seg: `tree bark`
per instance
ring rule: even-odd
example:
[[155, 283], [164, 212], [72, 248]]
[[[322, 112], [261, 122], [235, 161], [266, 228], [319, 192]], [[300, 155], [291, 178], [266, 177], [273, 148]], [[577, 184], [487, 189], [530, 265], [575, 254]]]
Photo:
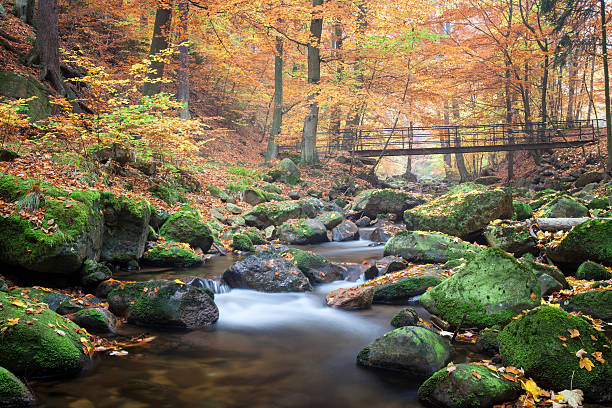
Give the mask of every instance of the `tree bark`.
[[34, 20], [36, 1], [34, 0], [16, 0], [15, 5], [15, 9], [17, 17], [19, 18], [27, 24], [34, 26]]
[[[316, 98], [318, 92], [316, 91], [309, 96], [310, 102], [309, 112], [304, 121], [302, 140], [302, 150], [301, 159], [304, 164], [312, 164], [318, 162], [318, 156], [316, 146], [317, 131], [319, 115], [319, 107]], [[314, 14], [310, 26], [310, 32], [311, 38], [308, 47], [308, 83], [314, 85], [318, 85], [320, 81], [320, 44], [323, 19], [318, 17], [319, 10], [316, 7], [322, 5], [324, 0], [313, 0]]]
[[154, 27], [149, 56], [152, 61], [143, 86], [143, 96], [150, 96], [161, 92], [161, 78], [162, 80], [165, 65], [163, 61], [154, 61], [155, 57], [162, 51], [168, 48], [168, 37], [170, 28], [171, 16], [171, 7], [164, 4], [163, 7], [157, 8]]
[[177, 39], [179, 44], [178, 49], [179, 52], [178, 57], [177, 82], [177, 100], [185, 105], [179, 116], [183, 119], [190, 119], [189, 104], [190, 95], [189, 74], [189, 49], [188, 45], [189, 37], [188, 30], [189, 0], [181, 0], [178, 5], [178, 17], [179, 19]]
[[[455, 160], [460, 176], [461, 182], [464, 182], [470, 179], [469, 173], [466, 167], [463, 154], [458, 151], [455, 155]], [[455, 122], [455, 126], [457, 126], [460, 118], [459, 107], [456, 99], [452, 100], [453, 115]], [[455, 135], [455, 146], [458, 147], [461, 145], [460, 137], [457, 132]]]
[[607, 150], [608, 156], [606, 165], [606, 169], [611, 172], [612, 168], [612, 118], [610, 94], [609, 75], [608, 59], [606, 18], [605, 7], [605, 0], [600, 0], [602, 27], [602, 55], [604, 71], [605, 97], [606, 123], [607, 145]]
[[[510, 62], [506, 59], [505, 82], [505, 102], [506, 112], [505, 119], [506, 125], [512, 125], [512, 101], [510, 91]], [[514, 176], [514, 155], [513, 151], [507, 151], [507, 183], [509, 183], [513, 180]], [[513, 142], [511, 133], [508, 134], [509, 143]], [[511, 126], [507, 128], [511, 131]]]
[[271, 160], [276, 158], [278, 153], [278, 147], [276, 142], [276, 138], [280, 133], [282, 125], [283, 105], [283, 41], [281, 37], [276, 37], [276, 47], [274, 77], [275, 82], [274, 93], [273, 118], [268, 141], [266, 156], [266, 160]]
[[568, 103], [566, 117], [566, 121], [570, 122], [574, 122], [574, 105], [575, 83], [576, 69], [577, 69], [575, 61], [570, 57], [569, 65], [568, 70]]

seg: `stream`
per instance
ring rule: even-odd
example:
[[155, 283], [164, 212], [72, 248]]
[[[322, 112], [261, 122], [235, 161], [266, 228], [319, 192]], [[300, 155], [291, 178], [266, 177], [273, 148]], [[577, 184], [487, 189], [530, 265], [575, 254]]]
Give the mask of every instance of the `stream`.
[[[156, 336], [155, 340], [141, 347], [128, 348], [129, 355], [121, 357], [103, 355], [94, 359], [93, 366], [80, 377], [50, 381], [35, 381], [30, 384], [38, 396], [42, 407], [104, 408], [177, 407], [365, 407], [371, 408], [421, 407], [416, 398], [417, 388], [422, 381], [397, 372], [359, 368], [355, 362], [358, 352], [371, 341], [391, 329], [390, 320], [403, 307], [375, 305], [370, 310], [349, 312], [330, 308], [325, 303], [325, 294], [337, 288], [356, 285], [346, 280], [315, 287], [314, 293], [289, 293], [275, 294], [236, 289], [214, 296], [220, 312], [220, 318], [215, 328], [209, 331], [163, 332], [125, 325], [117, 329], [121, 335], [134, 336], [143, 333]], [[334, 262], [361, 262], [366, 259], [382, 258], [383, 246], [370, 246], [370, 241], [360, 240], [343, 243], [328, 243], [299, 248], [315, 251]], [[153, 269], [117, 276], [125, 280], [173, 279], [183, 276], [199, 276], [218, 280], [225, 269], [239, 258], [215, 257], [201, 267], [187, 270]], [[460, 350], [454, 362], [470, 359], [471, 350]], [[422, 317], [428, 316], [424, 309], [417, 309]]]

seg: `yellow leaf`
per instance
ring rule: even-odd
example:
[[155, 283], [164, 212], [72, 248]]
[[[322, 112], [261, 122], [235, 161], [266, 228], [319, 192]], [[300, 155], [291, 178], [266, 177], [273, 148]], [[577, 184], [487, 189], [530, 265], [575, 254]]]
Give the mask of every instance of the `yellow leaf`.
[[9, 303], [11, 304], [18, 307], [26, 307], [26, 304], [22, 301], [18, 299], [14, 300]]
[[570, 332], [570, 337], [573, 338], [579, 337], [580, 335], [580, 334], [579, 330], [575, 329], [568, 329], [569, 334]]
[[532, 397], [535, 402], [539, 402], [539, 397], [541, 396], [545, 396], [546, 394], [536, 383], [533, 379], [530, 378], [530, 379], [526, 381], [520, 380], [522, 388]]
[[604, 364], [606, 360], [602, 358], [602, 352], [598, 351], [599, 352], [594, 352], [590, 354], [595, 358], [596, 362], [597, 361], [603, 364]]
[[594, 363], [587, 357], [581, 357], [580, 360], [579, 365], [581, 369], [584, 368], [588, 371], [591, 371], [594, 366]]
[[19, 323], [20, 319], [21, 318], [8, 318], [8, 320], [7, 324], [10, 325], [14, 325]]

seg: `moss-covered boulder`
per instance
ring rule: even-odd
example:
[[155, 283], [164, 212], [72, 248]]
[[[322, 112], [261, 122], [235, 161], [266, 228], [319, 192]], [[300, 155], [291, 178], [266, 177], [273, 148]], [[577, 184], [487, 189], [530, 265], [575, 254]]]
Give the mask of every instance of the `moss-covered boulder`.
[[400, 215], [406, 210], [414, 207], [425, 202], [425, 200], [413, 194], [393, 189], [383, 189], [379, 190], [366, 190], [360, 193], [355, 199], [352, 205], [353, 210], [371, 218], [376, 218], [379, 214], [383, 215], [390, 214]]
[[232, 236], [232, 241], [230, 247], [236, 250], [241, 251], [250, 252], [254, 251], [254, 247], [253, 243], [248, 235], [244, 234], [236, 234]]
[[513, 201], [513, 213], [512, 220], [520, 221], [531, 218], [533, 214], [533, 212], [529, 204], [523, 202], [517, 201]]
[[492, 221], [496, 219], [508, 219], [513, 216], [512, 195], [505, 189], [487, 189], [476, 187], [467, 191], [458, 188], [452, 189], [449, 193], [409, 210], [404, 211], [404, 220], [408, 230], [437, 231], [460, 237], [464, 237], [485, 227]]
[[178, 212], [171, 215], [159, 230], [161, 236], [168, 240], [187, 243], [194, 248], [200, 248], [203, 252], [207, 252], [210, 248], [213, 242], [212, 232], [208, 226], [202, 221], [198, 215], [192, 212]]
[[510, 402], [516, 399], [522, 392], [520, 385], [515, 382], [508, 380], [484, 366], [473, 364], [463, 363], [454, 366], [454, 370], [442, 369], [438, 371], [421, 385], [417, 394], [419, 399], [428, 405], [436, 407], [463, 408], [486, 408], [506, 402]]
[[393, 318], [390, 323], [393, 327], [397, 328], [407, 326], [415, 326], [419, 321], [419, 316], [415, 309], [411, 307], [400, 310]]
[[111, 278], [112, 278], [112, 272], [108, 266], [103, 263], [100, 263], [93, 260], [87, 259], [84, 263], [83, 267], [80, 272], [80, 282], [83, 287], [87, 289], [93, 289], [100, 283]]
[[612, 321], [612, 290], [608, 289], [602, 290], [594, 290], [580, 293], [566, 300], [561, 301], [561, 306], [564, 310], [572, 312], [582, 312], [583, 314], [592, 316], [593, 318], [600, 319], [607, 321]]
[[[500, 355], [504, 364], [524, 368], [526, 377], [532, 377], [541, 388], [559, 390], [567, 389], [581, 389], [587, 399], [595, 402], [608, 403], [612, 401], [612, 354], [610, 341], [600, 332], [596, 330], [583, 318], [571, 315], [561, 309], [548, 306], [543, 306], [528, 312], [519, 318], [511, 322], [500, 332], [499, 339]], [[588, 358], [593, 365], [590, 370], [580, 367], [580, 358], [576, 353], [584, 349], [583, 358]], [[605, 360], [603, 364], [595, 356]]]
[[21, 75], [11, 71], [0, 71], [0, 96], [13, 99], [25, 99], [35, 97], [27, 103], [27, 114], [31, 121], [37, 121], [45, 119], [52, 113], [52, 106], [50, 102], [50, 90], [33, 77]]
[[500, 326], [495, 326], [495, 328], [488, 328], [481, 330], [476, 341], [476, 348], [482, 353], [491, 356], [493, 356], [499, 353], [499, 343], [498, 339], [500, 330], [499, 329]]
[[572, 197], [566, 195], [562, 195], [555, 198], [540, 208], [537, 212], [537, 216], [541, 218], [579, 218], [588, 216], [589, 212], [588, 208]]
[[100, 213], [100, 193], [93, 191], [75, 191], [71, 193], [55, 188], [40, 185], [32, 180], [25, 180], [11, 176], [5, 176], [0, 179], [0, 197], [6, 202], [16, 202], [22, 206], [31, 206], [35, 201], [39, 203], [38, 210], [40, 215], [36, 218], [23, 216], [18, 213], [7, 215], [0, 215], [0, 261], [32, 271], [45, 273], [72, 274], [78, 271], [86, 259], [95, 259], [99, 256], [102, 244], [103, 218]]
[[27, 386], [23, 383], [13, 374], [4, 368], [0, 367], [0, 405], [6, 408], [23, 408], [34, 407], [36, 401], [35, 397]]
[[102, 209], [104, 216], [104, 229], [102, 250], [100, 258], [105, 261], [125, 263], [131, 260], [139, 260], [143, 254], [149, 231], [149, 224], [151, 213], [149, 203], [139, 198], [118, 196], [108, 192], [101, 192], [101, 199]]
[[401, 257], [409, 261], [420, 263], [444, 263], [452, 259], [470, 258], [482, 250], [482, 248], [464, 241], [458, 238], [435, 232], [411, 231], [401, 231], [393, 236], [386, 244], [384, 248], [384, 256], [392, 255]]
[[344, 215], [337, 211], [329, 211], [331, 212], [326, 212], [316, 217], [317, 220], [323, 223], [324, 226], [329, 230], [331, 230], [340, 224], [341, 224], [344, 219]]
[[452, 347], [446, 340], [429, 330], [421, 327], [413, 326], [408, 326], [393, 330], [376, 339], [362, 350], [357, 357], [357, 362], [360, 366], [384, 368], [402, 370], [419, 377], [428, 377], [448, 363], [453, 355]]
[[280, 241], [287, 244], [298, 244], [298, 245], [319, 243], [328, 241], [327, 231], [323, 223], [315, 219], [293, 219], [286, 222], [280, 226], [277, 232]]
[[250, 256], [243, 260], [234, 264], [225, 271], [223, 275], [223, 279], [231, 288], [238, 288], [251, 289], [263, 292], [296, 292], [311, 291], [312, 287], [305, 275], [296, 267], [295, 263], [280, 256], [280, 254], [267, 250], [265, 250], [257, 254]]
[[146, 264], [157, 266], [164, 266], [184, 268], [188, 268], [202, 263], [202, 258], [186, 243], [171, 241], [163, 241], [155, 243], [157, 244], [148, 250], [144, 255], [142, 261]]
[[289, 260], [293, 260], [298, 268], [309, 280], [313, 284], [327, 283], [344, 279], [344, 269], [338, 265], [332, 263], [325, 258], [310, 251], [306, 251], [294, 248], [292, 248], [282, 252], [282, 255]]
[[263, 203], [256, 206], [252, 209], [246, 212], [243, 216], [247, 225], [257, 227], [262, 229], [271, 226], [278, 226], [291, 219], [296, 219], [301, 217], [303, 213], [301, 202], [297, 201], [286, 201], [288, 202]]
[[589, 201], [589, 202], [587, 206], [589, 209], [594, 210], [598, 209], [599, 210], [606, 210], [610, 209], [610, 200], [607, 198], [596, 197]]
[[0, 321], [3, 329], [2, 338], [0, 342], [0, 365], [18, 375], [30, 378], [52, 377], [76, 374], [83, 370], [90, 361], [90, 357], [86, 354], [91, 346], [83, 330], [71, 321], [48, 309], [46, 304], [36, 302], [22, 297], [0, 292]]
[[512, 253], [516, 256], [520, 256], [528, 252], [535, 250], [536, 246], [535, 240], [530, 235], [529, 227], [523, 223], [515, 223], [493, 222], [485, 228], [484, 235], [488, 243], [491, 247], [499, 248], [507, 252]]
[[126, 283], [112, 290], [108, 295], [109, 310], [116, 315], [127, 317], [128, 322], [145, 327], [157, 327], [167, 329], [199, 329], [211, 327], [219, 319], [219, 312], [214, 300], [214, 295], [212, 291], [174, 281], [156, 280], [155, 281]]
[[612, 274], [607, 268], [602, 265], [595, 262], [587, 261], [581, 264], [578, 269], [575, 276], [579, 279], [588, 280], [605, 280], [612, 279]]
[[455, 327], [463, 321], [463, 327], [477, 327], [482, 328], [509, 321], [517, 314], [526, 309], [530, 309], [539, 305], [541, 300], [539, 282], [537, 277], [533, 272], [510, 255], [498, 249], [487, 249], [478, 254], [463, 267], [450, 277], [421, 296], [420, 302], [429, 312], [439, 316]]
[[228, 194], [219, 187], [217, 186], [211, 185], [206, 188], [206, 190], [210, 195], [219, 199], [223, 201], [227, 201], [229, 198]]
[[253, 227], [249, 228], [246, 228], [243, 232], [244, 235], [248, 236], [248, 237], [251, 241], [253, 245], [264, 245], [268, 243], [265, 238], [262, 232], [257, 229]]
[[[545, 264], [538, 262], [533, 259], [531, 259], [527, 256], [532, 254], [527, 254], [520, 258], [519, 261], [530, 269], [537, 277], [541, 277], [544, 275], [548, 275], [561, 285], [563, 289], [571, 289], [571, 287], [567, 281], [562, 271], [557, 267], [553, 265]], [[543, 289], [542, 291], [542, 296], [545, 296]]]
[[87, 330], [88, 332], [101, 335], [114, 333], [117, 324], [117, 320], [113, 313], [103, 307], [94, 307], [90, 308], [82, 309], [66, 317], [79, 326]]
[[377, 286], [375, 290], [373, 302], [380, 304], [408, 304], [411, 299], [426, 292], [428, 288], [433, 287], [441, 283], [441, 279], [434, 276], [422, 276], [418, 277], [409, 277], [401, 279], [392, 283]]
[[554, 262], [559, 263], [579, 265], [581, 263], [588, 260], [612, 266], [612, 240], [609, 239], [612, 235], [612, 220], [604, 219], [592, 219], [576, 226], [559, 242], [553, 242], [553, 244], [547, 247], [547, 254]]

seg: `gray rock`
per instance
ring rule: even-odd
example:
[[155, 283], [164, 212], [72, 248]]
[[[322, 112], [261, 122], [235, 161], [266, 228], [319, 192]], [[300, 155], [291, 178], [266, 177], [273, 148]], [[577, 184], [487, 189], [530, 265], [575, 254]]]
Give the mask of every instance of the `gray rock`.
[[332, 230], [332, 237], [333, 241], [344, 241], [355, 240], [359, 239], [359, 228], [351, 221], [346, 220], [337, 226]]

